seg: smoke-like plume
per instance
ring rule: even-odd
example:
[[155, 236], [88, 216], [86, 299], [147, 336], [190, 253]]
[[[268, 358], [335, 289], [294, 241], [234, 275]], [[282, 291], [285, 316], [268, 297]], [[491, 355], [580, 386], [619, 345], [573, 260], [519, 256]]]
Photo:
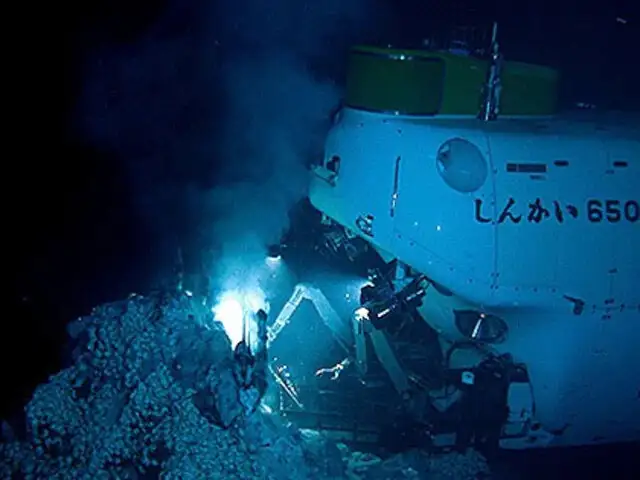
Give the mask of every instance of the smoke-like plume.
[[272, 0], [233, 0], [183, 3], [174, 0], [174, 6], [146, 37], [133, 47], [103, 50], [88, 71], [86, 94], [81, 110], [83, 128], [93, 141], [115, 151], [128, 162], [142, 213], [160, 234], [182, 229], [192, 241], [197, 231], [200, 246], [215, 250], [213, 284], [219, 288], [234, 288], [254, 277], [252, 268], [263, 265], [266, 246], [277, 241], [288, 225], [288, 209], [306, 194], [309, 160], [319, 158], [331, 111], [339, 101], [340, 92], [317, 67], [343, 61], [347, 46], [372, 24], [375, 11], [374, 0]]
[[[210, 192], [228, 213], [223, 220], [216, 222], [212, 232], [225, 251], [217, 265], [216, 278], [228, 283], [237, 277], [236, 272], [247, 270], [242, 265], [262, 265], [267, 246], [278, 241], [288, 225], [288, 210], [307, 193], [309, 160], [320, 155], [330, 113], [339, 101], [340, 93], [336, 86], [312, 73], [312, 61], [334, 55], [341, 59], [340, 49], [345, 50], [355, 31], [361, 31], [371, 13], [366, 2], [360, 0], [350, 1], [330, 0], [303, 2], [288, 0], [265, 2], [257, 0], [224, 1], [221, 15], [227, 20], [219, 40], [222, 46], [234, 44], [235, 54], [226, 57], [222, 70], [227, 101], [223, 145], [223, 172], [244, 180]], [[256, 275], [242, 275], [238, 281], [245, 282]]]

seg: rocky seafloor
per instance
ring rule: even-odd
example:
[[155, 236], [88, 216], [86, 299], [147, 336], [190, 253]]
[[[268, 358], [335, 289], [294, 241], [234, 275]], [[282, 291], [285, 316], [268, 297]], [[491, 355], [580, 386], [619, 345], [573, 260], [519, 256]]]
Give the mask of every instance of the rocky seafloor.
[[488, 478], [486, 459], [476, 452], [430, 455], [414, 451], [384, 459], [331, 442], [316, 432], [299, 430], [276, 415], [249, 406], [242, 398], [252, 394], [239, 387], [234, 374], [234, 359], [229, 340], [221, 326], [210, 319], [211, 315], [194, 298], [179, 292], [163, 292], [144, 296], [134, 295], [125, 300], [100, 306], [68, 326], [71, 343], [69, 366], [38, 387], [25, 408], [25, 431], [16, 431], [3, 421], [0, 448], [0, 479], [288, 479], [465, 479]]

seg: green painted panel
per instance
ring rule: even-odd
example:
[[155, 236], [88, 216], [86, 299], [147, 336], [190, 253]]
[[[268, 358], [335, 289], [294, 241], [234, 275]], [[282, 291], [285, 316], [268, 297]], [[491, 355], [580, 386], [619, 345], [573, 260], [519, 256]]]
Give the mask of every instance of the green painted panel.
[[546, 67], [529, 64], [507, 61], [505, 65], [502, 78], [503, 88], [501, 102], [501, 115], [551, 115], [557, 112], [557, 107], [559, 75], [557, 71]]
[[[449, 53], [413, 50], [402, 50], [360, 46], [352, 49], [349, 62], [347, 81], [346, 105], [370, 111], [389, 112], [410, 115], [477, 115], [481, 103], [481, 93], [487, 75], [488, 61]], [[550, 115], [556, 112], [557, 85], [558, 79], [557, 72], [549, 68], [517, 62], [505, 62], [502, 79], [503, 85], [501, 104], [501, 115]]]
[[445, 67], [444, 62], [437, 58], [423, 55], [409, 56], [403, 53], [395, 54], [362, 51], [355, 51], [351, 54], [347, 77], [346, 105], [370, 111], [391, 112], [413, 115], [434, 115], [440, 110]]
[[482, 101], [482, 91], [487, 75], [488, 62], [475, 58], [462, 56], [446, 53], [435, 53], [438, 57], [442, 58], [446, 65], [445, 86], [442, 107], [439, 114], [446, 115], [478, 115]]

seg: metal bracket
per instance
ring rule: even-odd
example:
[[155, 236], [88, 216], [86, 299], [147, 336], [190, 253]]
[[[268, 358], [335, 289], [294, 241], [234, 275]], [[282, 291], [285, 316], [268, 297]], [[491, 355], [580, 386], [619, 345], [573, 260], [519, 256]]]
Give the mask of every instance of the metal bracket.
[[397, 204], [399, 189], [399, 170], [400, 166], [401, 156], [396, 157], [394, 175], [393, 190], [391, 200], [390, 217], [394, 217]]
[[370, 214], [364, 215], [359, 215], [355, 222], [357, 228], [364, 234], [370, 237], [374, 236], [373, 230], [373, 226], [374, 216]]

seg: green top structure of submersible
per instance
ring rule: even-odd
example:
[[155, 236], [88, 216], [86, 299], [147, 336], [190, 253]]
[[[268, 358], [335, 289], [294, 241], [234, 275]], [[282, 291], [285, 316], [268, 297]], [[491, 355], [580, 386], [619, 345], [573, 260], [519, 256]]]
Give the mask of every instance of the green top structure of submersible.
[[[351, 49], [348, 67], [345, 103], [347, 107], [374, 112], [413, 116], [475, 116], [482, 115], [484, 99], [493, 86], [499, 89], [498, 99], [500, 116], [549, 116], [555, 114], [557, 109], [558, 71], [544, 66], [512, 61], [503, 61], [496, 39], [497, 27], [494, 23], [490, 55], [483, 58], [459, 51], [445, 50], [384, 48], [369, 46], [356, 46]], [[500, 84], [492, 85], [493, 79]]]

